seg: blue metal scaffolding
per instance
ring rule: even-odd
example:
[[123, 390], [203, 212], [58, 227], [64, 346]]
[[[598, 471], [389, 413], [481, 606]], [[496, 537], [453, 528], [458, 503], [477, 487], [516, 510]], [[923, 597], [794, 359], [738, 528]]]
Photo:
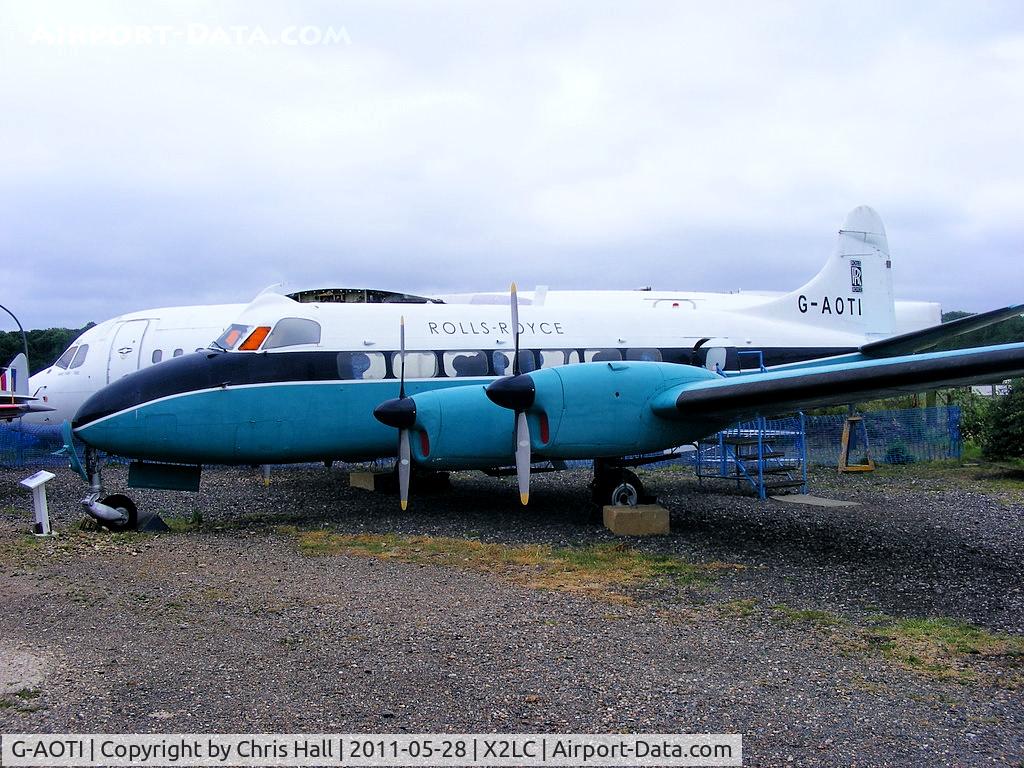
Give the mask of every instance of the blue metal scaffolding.
[[807, 446], [804, 414], [800, 413], [795, 418], [769, 421], [763, 417], [736, 425], [698, 443], [695, 470], [701, 484], [706, 480], [735, 482], [737, 490], [749, 485], [761, 499], [766, 499], [770, 491], [792, 491], [807, 492]]

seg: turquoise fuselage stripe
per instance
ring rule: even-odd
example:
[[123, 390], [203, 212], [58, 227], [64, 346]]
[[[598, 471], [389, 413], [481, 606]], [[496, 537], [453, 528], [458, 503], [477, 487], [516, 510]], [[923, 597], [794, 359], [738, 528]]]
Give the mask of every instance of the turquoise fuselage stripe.
[[[398, 396], [399, 383], [393, 380], [278, 383], [218, 388], [175, 395], [107, 416], [76, 430], [77, 437], [110, 453], [143, 459], [197, 463], [286, 463], [327, 460], [360, 460], [395, 455], [398, 433], [374, 419], [373, 409], [385, 400]], [[405, 387], [409, 396], [440, 388], [473, 385], [480, 386], [494, 379], [466, 379], [411, 380]]]

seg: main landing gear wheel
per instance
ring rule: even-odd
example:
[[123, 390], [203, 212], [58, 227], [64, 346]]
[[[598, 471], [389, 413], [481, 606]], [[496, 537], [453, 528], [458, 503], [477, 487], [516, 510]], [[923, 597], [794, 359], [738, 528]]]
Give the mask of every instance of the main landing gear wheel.
[[615, 506], [635, 506], [639, 504], [643, 491], [642, 485], [638, 477], [633, 472], [623, 469], [619, 484], [614, 487], [611, 493], [611, 504]]
[[592, 499], [599, 506], [611, 505], [616, 506], [635, 506], [641, 503], [645, 495], [643, 486], [637, 475], [628, 469], [613, 467], [595, 467], [595, 478], [592, 485]]
[[138, 517], [137, 508], [133, 501], [128, 496], [121, 494], [112, 494], [100, 500], [100, 503], [123, 512], [127, 519], [121, 522], [107, 521], [101, 521], [103, 525], [113, 532], [121, 532], [137, 529]]

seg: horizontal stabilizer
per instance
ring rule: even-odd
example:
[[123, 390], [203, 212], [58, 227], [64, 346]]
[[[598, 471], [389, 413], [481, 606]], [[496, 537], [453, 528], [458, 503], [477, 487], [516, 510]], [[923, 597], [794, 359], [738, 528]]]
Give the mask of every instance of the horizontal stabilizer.
[[28, 413], [44, 412], [56, 410], [53, 407], [33, 402], [27, 402], [23, 401], [19, 398], [16, 402], [0, 402], [0, 420], [9, 420], [23, 416]]
[[869, 343], [861, 347], [860, 351], [865, 357], [872, 358], [890, 357], [910, 354], [931, 348], [960, 335], [984, 328], [1014, 317], [1024, 314], [1024, 304], [1019, 304], [958, 319], [953, 321]]
[[762, 372], [678, 385], [659, 395], [651, 405], [656, 414], [668, 419], [684, 419], [711, 415], [732, 421], [759, 414], [764, 415], [843, 404], [935, 388], [989, 383], [1024, 375], [1024, 343], [945, 352], [925, 353], [902, 357], [834, 364], [812, 368]]

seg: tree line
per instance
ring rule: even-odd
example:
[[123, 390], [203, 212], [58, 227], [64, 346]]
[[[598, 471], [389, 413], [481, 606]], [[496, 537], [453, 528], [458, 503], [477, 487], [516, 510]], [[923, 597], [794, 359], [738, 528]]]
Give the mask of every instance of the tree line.
[[[96, 324], [91, 322], [79, 329], [61, 328], [36, 329], [26, 331], [30, 372], [34, 373], [51, 366], [79, 335]], [[23, 339], [19, 331], [6, 332], [0, 331], [0, 366], [6, 366], [19, 353], [24, 351]]]

